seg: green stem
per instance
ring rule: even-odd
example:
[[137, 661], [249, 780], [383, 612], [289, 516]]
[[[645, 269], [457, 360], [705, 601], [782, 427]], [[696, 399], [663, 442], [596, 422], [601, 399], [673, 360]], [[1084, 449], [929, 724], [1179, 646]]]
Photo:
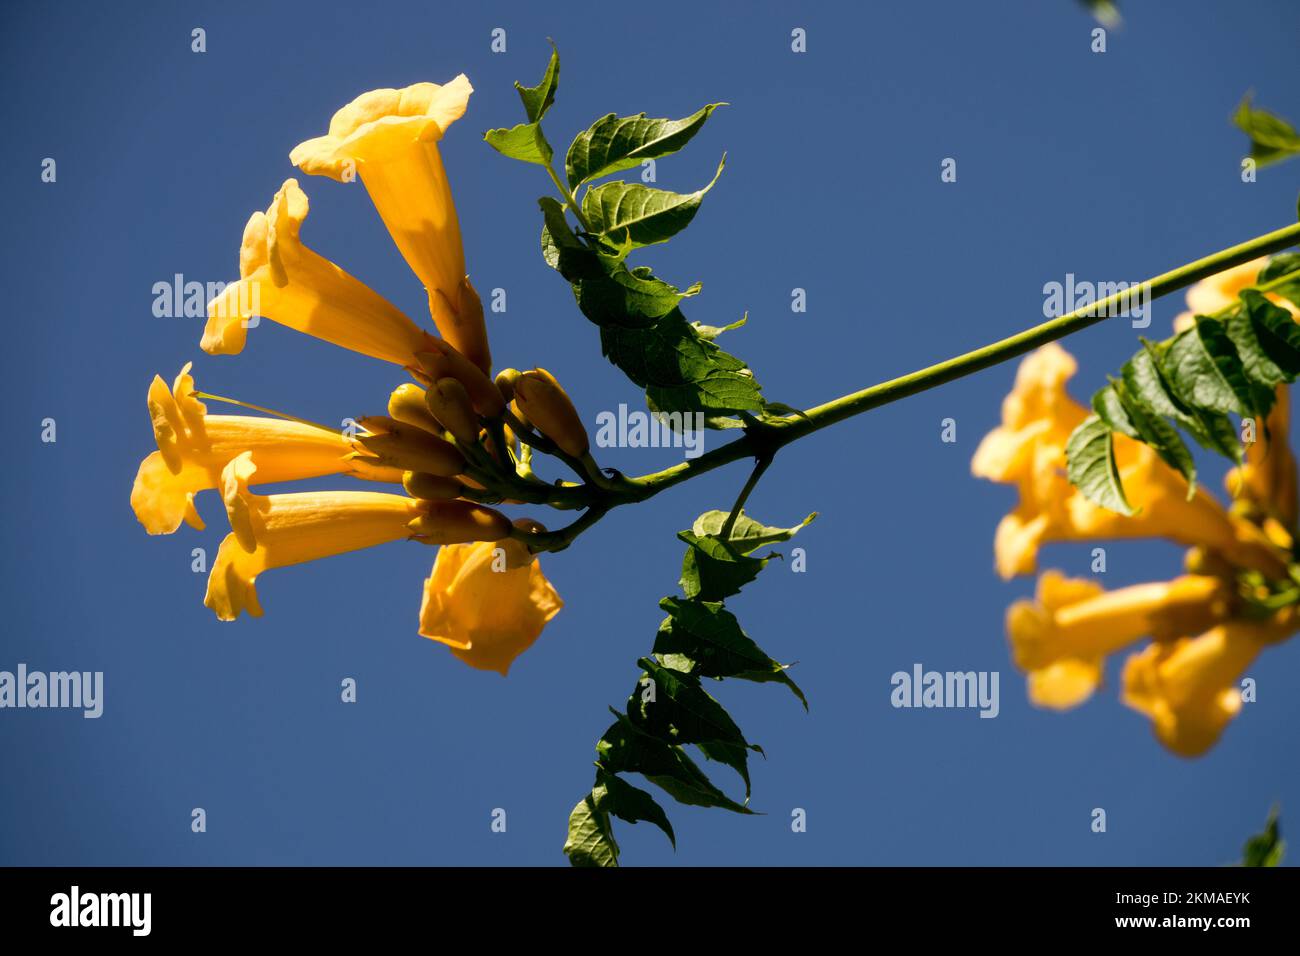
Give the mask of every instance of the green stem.
[[[684, 481], [747, 457], [757, 462], [724, 527], [723, 536], [729, 535], [741, 507], [779, 449], [812, 433], [849, 418], [1006, 361], [1105, 320], [1131, 306], [1134, 293], [1128, 289], [1096, 301], [1090, 305], [956, 357], [840, 397], [794, 415], [760, 421], [748, 416], [743, 437], [713, 451], [654, 473], [635, 478], [621, 478], [610, 487], [586, 486], [563, 495], [570, 508], [585, 498], [589, 509], [568, 528], [530, 538], [533, 552], [563, 549], [613, 507], [645, 500]], [[1265, 234], [1166, 272], [1143, 283], [1148, 302], [1257, 257], [1272, 254], [1300, 243], [1300, 223]], [[547, 171], [572, 205], [574, 200], [552, 168]]]
[[511, 537], [524, 543], [532, 553], [561, 551], [568, 547], [577, 536], [600, 520], [612, 505], [608, 504], [591, 505], [577, 520], [567, 526], [552, 532], [533, 532], [517, 528], [512, 529]]
[[[748, 428], [743, 438], [689, 461], [628, 481], [634, 489], [631, 500], [642, 500], [693, 477], [738, 460], [773, 451], [814, 432], [864, 412], [935, 387], [1008, 360], [1107, 319], [1111, 308], [1123, 309], [1132, 293], [1120, 292], [1097, 301], [1091, 305], [951, 359], [829, 401], [798, 415], [770, 421], [758, 429]], [[1244, 262], [1288, 248], [1300, 241], [1300, 223], [1265, 234], [1147, 280], [1150, 299], [1154, 300]]]
[[590, 234], [592, 231], [576, 199], [576, 195], [567, 186], [549, 162], [546, 167], [549, 176], [584, 232]]
[[740, 492], [736, 501], [719, 533], [719, 537], [725, 542], [729, 540], [736, 521], [750, 494], [774, 458], [774, 454], [767, 453], [757, 455], [755, 465], [748, 479]]

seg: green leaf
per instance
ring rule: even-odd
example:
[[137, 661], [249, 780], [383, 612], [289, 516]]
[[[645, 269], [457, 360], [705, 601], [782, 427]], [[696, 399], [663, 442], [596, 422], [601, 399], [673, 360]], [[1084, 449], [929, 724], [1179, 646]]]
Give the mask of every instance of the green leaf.
[[676, 845], [674, 831], [665, 812], [649, 793], [598, 767], [596, 782], [593, 792], [601, 809], [632, 825], [643, 820], [652, 823], [663, 831], [675, 849]]
[[1129, 417], [1119, 396], [1117, 384], [1113, 381], [1093, 395], [1091, 405], [1095, 413], [1112, 431], [1118, 432], [1136, 440], [1141, 440], [1139, 433]]
[[693, 321], [691, 325], [700, 337], [708, 341], [712, 341], [717, 338], [723, 333], [743, 327], [747, 322], [747, 314], [740, 319], [725, 326], [712, 326]]
[[720, 603], [667, 597], [659, 604], [669, 615], [660, 626], [652, 651], [668, 666], [703, 677], [718, 679], [734, 678], [755, 682], [777, 682], [786, 685], [808, 710], [806, 696], [786, 672], [786, 667], [769, 657], [744, 631], [736, 618]]
[[613, 326], [630, 329], [645, 329], [675, 310], [683, 299], [698, 294], [701, 286], [697, 283], [683, 291], [653, 276], [647, 266], [629, 270], [622, 262], [606, 262], [609, 268], [606, 275], [572, 281], [574, 293], [581, 311], [591, 321], [600, 327]]
[[541, 120], [554, 101], [559, 79], [560, 63], [557, 49], [552, 41], [552, 52], [542, 79], [536, 87], [524, 87], [517, 80], [514, 84], [525, 109], [529, 122], [536, 124]]
[[1300, 372], [1300, 328], [1287, 310], [1276, 306], [1255, 290], [1247, 289], [1241, 293], [1242, 309], [1227, 322], [1228, 333], [1236, 348], [1246, 373], [1251, 380], [1266, 388], [1273, 389], [1279, 384], [1292, 382]]
[[688, 673], [678, 671], [650, 658], [640, 658], [637, 663], [656, 685], [653, 696], [635, 692], [628, 712], [642, 729], [660, 738], [677, 744], [722, 741], [749, 747], [740, 729], [721, 705], [701, 687], [697, 678]]
[[678, 533], [679, 538], [689, 545], [683, 561], [680, 583], [686, 598], [716, 601], [738, 593], [744, 585], [755, 579], [770, 558], [755, 558], [742, 553], [714, 535], [697, 535], [690, 530]]
[[1251, 141], [1251, 155], [1261, 167], [1300, 153], [1300, 136], [1290, 124], [1266, 110], [1255, 108], [1251, 105], [1252, 95], [1248, 92], [1241, 102], [1232, 121], [1249, 136]]
[[496, 150], [509, 158], [550, 168], [553, 152], [541, 129], [540, 121], [554, 101], [559, 75], [559, 63], [558, 52], [552, 43], [552, 53], [542, 80], [536, 87], [525, 87], [516, 80], [515, 84], [529, 121], [507, 129], [492, 129], [484, 134], [485, 141]]
[[543, 166], [550, 166], [553, 153], [537, 122], [517, 125], [508, 129], [495, 129], [487, 131], [484, 135], [485, 141], [500, 153], [512, 159]]
[[1122, 369], [1122, 380], [1128, 392], [1158, 414], [1177, 423], [1204, 448], [1240, 462], [1242, 453], [1241, 446], [1231, 422], [1225, 414], [1203, 411], [1186, 406], [1170, 389], [1160, 369], [1160, 361], [1157, 356], [1158, 346], [1144, 341], [1143, 348]]
[[748, 769], [748, 749], [762, 750], [749, 744], [726, 710], [700, 686], [698, 678], [665, 666], [649, 657], [637, 661], [646, 673], [642, 676], [654, 682], [654, 694], [646, 694], [640, 682], [629, 701], [628, 712], [634, 723], [645, 732], [674, 745], [696, 744], [709, 759], [731, 766], [743, 778], [747, 800], [751, 787]]
[[599, 808], [597, 791], [592, 791], [575, 806], [569, 817], [568, 834], [563, 851], [574, 867], [618, 867], [619, 849], [613, 835], [608, 814]]
[[639, 183], [611, 182], [588, 189], [582, 201], [584, 217], [595, 233], [612, 239], [621, 236], [634, 248], [664, 242], [688, 226], [696, 214], [704, 197], [717, 181], [725, 165], [725, 153], [713, 180], [701, 189], [689, 194], [680, 194], [648, 187]]
[[1283, 282], [1274, 287], [1271, 291], [1290, 301], [1294, 305], [1300, 306], [1300, 253], [1290, 252], [1273, 256], [1256, 277], [1257, 286], [1273, 282], [1290, 275], [1290, 281]]
[[598, 120], [588, 129], [575, 138], [566, 155], [566, 172], [570, 188], [575, 189], [584, 182], [639, 165], [643, 160], [660, 158], [677, 152], [697, 133], [714, 110], [724, 103], [709, 104], [687, 118], [676, 120], [648, 118], [644, 113], [629, 117], [620, 117], [611, 113]]
[[679, 310], [674, 310], [648, 329], [629, 329], [610, 326], [601, 329], [602, 350], [606, 357], [636, 384], [646, 390], [648, 402], [658, 409], [667, 412], [700, 412], [712, 415], [733, 414], [740, 411], [759, 411], [765, 406], [760, 386], [745, 363], [702, 336], [685, 318]]
[[[700, 752], [710, 761], [723, 764], [735, 770], [744, 783], [746, 804], [750, 800], [752, 786], [748, 768], [748, 750], [745, 746], [724, 741], [700, 741], [696, 745]], [[761, 748], [755, 745], [748, 747], [762, 754]]]
[[1140, 398], [1128, 390], [1123, 381], [1113, 381], [1093, 396], [1092, 407], [1100, 419], [1112, 431], [1147, 444], [1168, 464], [1183, 475], [1188, 483], [1188, 499], [1194, 495], [1196, 470], [1194, 460], [1175, 428], [1170, 425]]
[[565, 206], [551, 197], [543, 197], [538, 200], [544, 220], [541, 238], [543, 259], [567, 280], [573, 282], [580, 279], [601, 277], [606, 273], [598, 256], [579, 240], [570, 227], [565, 217]]
[[1275, 807], [1270, 814], [1264, 831], [1251, 837], [1244, 846], [1243, 853], [1242, 866], [1251, 867], [1275, 867], [1280, 865], [1285, 855], [1286, 844], [1281, 835], [1277, 812]]
[[1085, 419], [1071, 434], [1066, 447], [1069, 480], [1089, 500], [1102, 507], [1126, 516], [1134, 513], [1126, 499], [1114, 461], [1112, 433], [1107, 425], [1095, 414]]
[[[748, 517], [742, 509], [738, 515], [730, 533], [729, 542], [739, 553], [747, 555], [760, 547], [789, 540], [818, 516], [816, 512], [810, 514], [796, 526], [788, 528], [766, 526]], [[694, 522], [691, 530], [696, 536], [719, 535], [729, 515], [727, 511], [711, 510], [700, 515]]]
[[1257, 275], [1256, 284], [1270, 282], [1290, 274], [1300, 272], [1300, 252], [1282, 252], [1271, 257]]
[[699, 283], [682, 291], [653, 276], [647, 266], [629, 270], [619, 257], [598, 254], [582, 242], [568, 225], [563, 205], [547, 196], [538, 200], [544, 219], [541, 242], [544, 259], [570, 282], [580, 309], [587, 318], [600, 327], [618, 327], [631, 330], [643, 330], [653, 326], [662, 318], [675, 311], [682, 300], [700, 292]]
[[681, 747], [671, 745], [639, 730], [624, 716], [615, 712], [618, 721], [608, 729], [597, 744], [599, 766], [611, 773], [639, 773], [681, 803], [694, 806], [717, 807], [748, 815], [754, 812], [729, 798], [713, 784]]
[[1162, 371], [1175, 394], [1187, 405], [1215, 412], [1250, 415], [1254, 407], [1254, 397], [1238, 356], [1221, 321], [1197, 315], [1195, 327], [1179, 334], [1168, 346], [1163, 356]]
[[1163, 461], [1182, 475], [1188, 484], [1187, 499], [1191, 500], [1195, 493], [1196, 483], [1196, 467], [1193, 457], [1175, 428], [1169, 424], [1140, 399], [1129, 391], [1122, 382], [1115, 382], [1112, 387], [1125, 415], [1137, 438], [1152, 448]]

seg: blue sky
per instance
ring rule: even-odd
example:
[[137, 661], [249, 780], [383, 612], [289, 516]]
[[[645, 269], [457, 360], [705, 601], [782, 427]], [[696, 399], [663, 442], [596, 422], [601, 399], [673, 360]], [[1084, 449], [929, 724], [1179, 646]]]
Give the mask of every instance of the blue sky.
[[[1247, 88], [1283, 116], [1300, 117], [1294, 49], [1300, 11], [1293, 3], [1136, 3], [1102, 55], [1089, 52], [1091, 20], [1074, 2], [729, 4], [664, 1], [602, 8], [530, 4], [7, 3], [2, 14], [4, 275], [10, 302], [0, 387], [10, 428], [0, 667], [105, 672], [104, 717], [89, 721], [70, 711], [0, 711], [0, 862], [26, 864], [561, 864], [566, 815], [590, 785], [594, 743], [631, 687], [677, 577], [682, 547], [673, 534], [705, 509], [728, 507], [745, 475], [740, 465], [608, 518], [544, 567], [568, 605], [506, 679], [467, 667], [415, 631], [420, 591], [433, 551], [407, 542], [266, 575], [259, 583], [266, 617], [222, 625], [202, 605], [204, 576], [190, 572], [192, 547], [214, 552], [225, 530], [214, 495], [199, 500], [209, 529], [149, 539], [127, 506], [131, 479], [151, 444], [145, 388], [193, 359], [199, 387], [327, 422], [382, 410], [396, 370], [264, 322], [241, 357], [203, 356], [199, 320], [152, 315], [155, 281], [233, 279], [242, 225], [292, 171], [286, 154], [361, 90], [469, 74], [477, 93], [443, 145], [477, 287], [507, 289], [508, 312], [490, 317], [497, 365], [552, 369], [588, 418], [641, 397], [599, 354], [596, 333], [537, 253], [542, 172], [496, 156], [479, 134], [520, 119], [512, 80], [538, 78], [553, 36], [564, 56], [560, 92], [546, 125], [559, 144], [607, 111], [683, 117], [708, 101], [728, 101], [684, 153], [658, 163], [659, 186], [688, 192], [707, 182], [724, 150], [728, 167], [687, 234], [643, 257], [671, 282], [705, 282], [687, 315], [715, 326], [751, 316], [726, 344], [752, 364], [771, 399], [804, 407], [993, 340], [1041, 320], [1043, 282], [1078, 277], [1136, 280], [1293, 221], [1299, 163], [1277, 165], [1246, 186], [1237, 174], [1244, 141], [1227, 119]], [[722, 685], [717, 694], [768, 756], [753, 766], [755, 818], [668, 805], [680, 849], [646, 826], [617, 828], [627, 864], [1212, 864], [1232, 861], [1274, 801], [1300, 819], [1300, 770], [1292, 759], [1300, 643], [1270, 650], [1252, 670], [1260, 694], [1207, 758], [1188, 763], [1161, 750], [1142, 717], [1118, 704], [1113, 685], [1065, 716], [1032, 710], [1009, 662], [1002, 626], [1005, 605], [1033, 590], [1030, 578], [1004, 584], [992, 572], [992, 533], [1013, 492], [969, 477], [969, 455], [997, 417], [1014, 368], [1006, 365], [880, 410], [787, 449], [751, 499], [750, 513], [774, 524], [822, 514], [801, 536], [807, 573], [775, 565], [733, 605], [748, 630], [773, 657], [795, 661], [810, 713], [777, 687]], [[313, 204], [304, 239], [419, 318], [424, 298], [361, 188], [300, 176]], [[918, 663], [934, 669], [1001, 671], [1001, 715], [892, 709], [889, 675]], [[1118, 322], [1070, 338], [1083, 399], [1134, 350], [1136, 331]], [[1173, 546], [1150, 541], [1110, 547], [1107, 586], [1172, 577], [1182, 558]], [[602, 461], [634, 473], [679, 461], [671, 449], [620, 449]], [[1086, 574], [1090, 545], [1048, 547], [1042, 565]], [[1152, 328], [1162, 335], [1181, 301], [1160, 301]], [[958, 159], [958, 183], [939, 183], [942, 158]], [[342, 678], [357, 679], [358, 703], [339, 702]], [[1107, 809], [1108, 833], [1090, 832], [1091, 808]], [[938, 441], [942, 418], [957, 419], [957, 443]], [[792, 288], [807, 289], [808, 312], [790, 312]], [[790, 52], [792, 28], [807, 30], [807, 54]], [[192, 28], [206, 29], [207, 53], [190, 52]], [[807, 833], [790, 832], [794, 807], [808, 811]], [[57, 443], [40, 442], [42, 419], [57, 420]], [[206, 809], [207, 833], [190, 832], [193, 807]], [[40, 182], [43, 158], [57, 159], [57, 182]], [[494, 27], [507, 30], [506, 53], [489, 50]], [[492, 809], [507, 810], [507, 832], [490, 831]]]

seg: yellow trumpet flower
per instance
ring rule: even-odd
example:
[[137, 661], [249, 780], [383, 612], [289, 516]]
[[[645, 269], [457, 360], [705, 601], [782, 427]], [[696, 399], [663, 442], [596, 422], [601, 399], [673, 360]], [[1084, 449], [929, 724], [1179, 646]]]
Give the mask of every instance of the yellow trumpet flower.
[[1067, 479], [1065, 447], [1071, 432], [1089, 413], [1066, 392], [1066, 383], [1075, 371], [1075, 362], [1059, 345], [1051, 344], [1026, 357], [1018, 371], [1015, 386], [1003, 405], [1003, 424], [984, 437], [972, 460], [973, 475], [1017, 485], [1021, 497], [1017, 507], [1000, 522], [994, 539], [997, 573], [1006, 578], [1035, 571], [1039, 546], [1049, 542], [1103, 538], [1166, 537], [1184, 544], [1218, 551], [1236, 564], [1282, 574], [1284, 566], [1274, 547], [1252, 526], [1231, 516], [1201, 487], [1188, 501], [1186, 481], [1147, 446], [1117, 434], [1114, 438], [1117, 469], [1137, 514], [1127, 517], [1100, 508], [1072, 487]]
[[[1289, 389], [1283, 385], [1277, 387], [1275, 404], [1262, 427], [1257, 429], [1256, 440], [1247, 447], [1245, 464], [1229, 472], [1225, 483], [1233, 498], [1242, 497], [1264, 515], [1273, 517], [1282, 527], [1271, 529], [1271, 537], [1281, 546], [1288, 547], [1297, 519], [1296, 466], [1287, 438], [1289, 426]], [[1174, 330], [1180, 332], [1192, 327], [1195, 314], [1210, 315], [1232, 305], [1243, 290], [1253, 285], [1256, 277], [1268, 261], [1266, 257], [1253, 260], [1204, 279], [1191, 287], [1186, 294], [1187, 309], [1174, 319]], [[1300, 318], [1300, 309], [1277, 293], [1267, 293], [1265, 298]]]
[[1171, 751], [1184, 757], [1200, 756], [1216, 743], [1225, 726], [1242, 708], [1241, 689], [1236, 682], [1265, 647], [1289, 635], [1297, 625], [1292, 607], [1266, 621], [1231, 620], [1194, 637], [1153, 644], [1129, 658], [1123, 672], [1122, 701], [1150, 718], [1157, 738]]
[[425, 513], [427, 503], [404, 496], [372, 492], [325, 491], [262, 496], [249, 492], [249, 482], [259, 467], [247, 451], [234, 458], [222, 471], [223, 494], [232, 531], [222, 542], [210, 574], [204, 603], [222, 620], [234, 620], [245, 610], [254, 617], [263, 615], [255, 585], [257, 577], [265, 570], [293, 565], [416, 536], [409, 525]]
[[1263, 517], [1275, 519], [1265, 528], [1278, 546], [1289, 548], [1298, 517], [1296, 463], [1288, 441], [1290, 424], [1289, 391], [1286, 386], [1278, 386], [1275, 403], [1266, 419], [1264, 428], [1256, 430], [1255, 441], [1247, 445], [1244, 464], [1230, 470], [1225, 479], [1225, 485], [1232, 497], [1245, 500]]
[[193, 503], [195, 493], [220, 486], [222, 469], [241, 452], [250, 452], [263, 482], [276, 482], [344, 473], [371, 480], [401, 482], [401, 471], [371, 466], [352, 457], [355, 448], [341, 434], [304, 423], [262, 417], [207, 415], [206, 406], [196, 397], [190, 363], [186, 363], [170, 388], [156, 375], [148, 392], [148, 406], [159, 451], [149, 454], [140, 465], [131, 494], [132, 509], [149, 534], [171, 534], [184, 522], [201, 531], [205, 526]]
[[447, 84], [419, 83], [400, 89], [378, 89], [363, 94], [333, 114], [327, 135], [305, 141], [292, 150], [289, 160], [304, 172], [344, 181], [359, 176], [401, 254], [426, 288], [431, 314], [442, 336], [485, 372], [491, 367], [481, 303], [467, 279], [459, 224], [449, 184], [437, 145], [450, 125], [464, 114], [473, 88], [463, 73]]
[[1048, 570], [1039, 577], [1035, 601], [1018, 601], [1007, 610], [1007, 629], [1015, 665], [1026, 674], [1029, 699], [1038, 707], [1066, 710], [1087, 700], [1101, 683], [1105, 658], [1146, 635], [1162, 639], [1206, 629], [1226, 616], [1230, 608], [1227, 590], [1219, 579], [1202, 576], [1184, 576], [1173, 581], [1143, 584], [1108, 592], [1093, 581], [1067, 578], [1059, 572]]
[[561, 598], [542, 572], [539, 563], [518, 540], [508, 539], [499, 542], [445, 545], [439, 549], [430, 577], [426, 580], [420, 615], [420, 634], [447, 645], [455, 655], [473, 668], [496, 671], [505, 676], [514, 660], [537, 640], [546, 624], [564, 607]]
[[298, 234], [308, 212], [308, 199], [294, 179], [287, 179], [275, 195], [266, 213], [255, 212], [246, 225], [240, 252], [240, 280], [226, 287], [210, 304], [201, 346], [209, 354], [237, 354], [245, 347], [248, 320], [256, 315], [362, 354], [403, 366], [415, 365], [415, 354], [428, 349], [433, 337], [375, 291], [327, 259], [303, 245]]

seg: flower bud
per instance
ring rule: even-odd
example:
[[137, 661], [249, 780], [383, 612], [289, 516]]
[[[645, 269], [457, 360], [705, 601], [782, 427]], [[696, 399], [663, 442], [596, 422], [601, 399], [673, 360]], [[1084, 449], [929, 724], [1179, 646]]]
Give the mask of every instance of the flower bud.
[[545, 533], [547, 529], [542, 523], [532, 518], [526, 516], [515, 519], [512, 523], [515, 528], [533, 534]]
[[[525, 542], [510, 538], [508, 543], [517, 544], [526, 558], [521, 556], [516, 557], [507, 551], [507, 564], [510, 569], [531, 564], [536, 558]], [[512, 523], [516, 529], [532, 534], [543, 534], [547, 532], [547, 528], [540, 522], [527, 516], [515, 519]]]
[[491, 358], [481, 299], [466, 275], [459, 284], [454, 304], [442, 290], [434, 290], [429, 299], [431, 315], [444, 340], [451, 344], [459, 353], [486, 374], [491, 368]]
[[383, 465], [407, 471], [425, 472], [446, 477], [455, 477], [465, 468], [465, 457], [450, 443], [425, 431], [382, 416], [373, 416], [358, 420], [371, 434], [357, 436], [353, 441]]
[[469, 395], [474, 408], [479, 415], [490, 418], [498, 417], [504, 409], [505, 402], [493, 381], [485, 372], [445, 341], [430, 339], [430, 351], [417, 353], [416, 357], [431, 382], [448, 376], [459, 380]]
[[460, 443], [471, 445], [477, 442], [479, 425], [467, 391], [458, 378], [444, 377], [435, 381], [423, 395], [426, 411], [438, 420]]
[[465, 501], [429, 501], [424, 503], [425, 513], [409, 522], [407, 526], [424, 544], [453, 544], [477, 541], [499, 541], [510, 534], [511, 524], [505, 515], [493, 509]]
[[426, 405], [425, 390], [412, 383], [405, 383], [392, 392], [388, 404], [388, 411], [391, 418], [401, 423], [417, 427], [436, 435], [442, 435], [444, 427]]
[[[537, 559], [525, 542], [513, 537], [509, 537], [497, 543], [497, 547], [501, 548], [504, 556], [506, 570], [514, 570], [531, 566]], [[540, 522], [528, 517], [521, 517], [512, 522], [514, 528], [534, 534], [545, 533], [546, 529]]]
[[540, 431], [571, 457], [580, 458], [587, 453], [589, 446], [588, 436], [579, 416], [568, 396], [551, 374], [544, 369], [539, 368], [521, 374], [515, 384], [514, 403]]
[[406, 471], [403, 475], [402, 484], [407, 493], [414, 497], [430, 500], [449, 500], [459, 498], [464, 487], [454, 478], [437, 475], [425, 472]]
[[513, 398], [515, 385], [521, 373], [517, 369], [511, 368], [507, 368], [498, 373], [495, 379], [495, 382], [505, 401], [510, 402]]

